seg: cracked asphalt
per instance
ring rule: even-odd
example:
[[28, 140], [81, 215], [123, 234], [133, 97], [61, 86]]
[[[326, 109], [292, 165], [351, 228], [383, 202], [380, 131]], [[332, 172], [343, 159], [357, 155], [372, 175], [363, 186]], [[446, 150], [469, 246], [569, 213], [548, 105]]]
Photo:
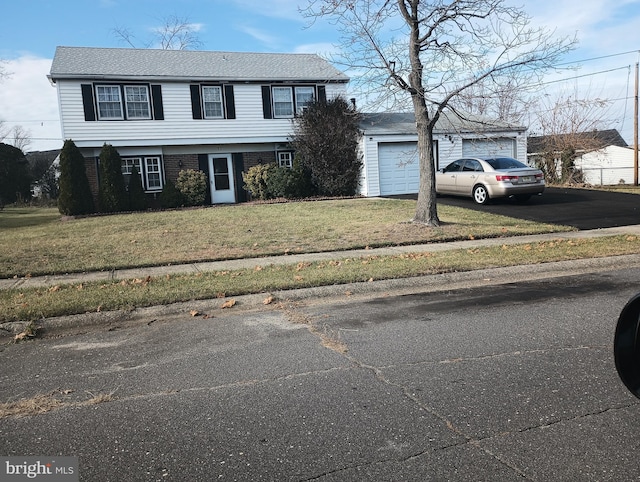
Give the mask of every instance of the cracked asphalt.
[[[199, 306], [197, 317], [185, 312], [150, 313], [126, 324], [115, 321], [102, 329], [85, 327], [20, 344], [3, 344], [1, 350], [0, 401], [22, 402], [9, 407], [19, 413], [0, 418], [0, 453], [7, 455], [62, 455], [79, 457], [81, 481], [256, 481], [392, 481], [639, 480], [637, 450], [640, 445], [640, 402], [627, 392], [616, 375], [612, 354], [613, 333], [619, 310], [638, 288], [637, 264], [613, 266], [533, 279], [518, 278], [513, 269], [489, 271], [465, 288], [431, 290], [417, 281], [412, 289], [364, 294], [336, 293], [331, 297], [302, 299], [259, 307], [247, 305], [224, 310], [215, 305]], [[42, 413], [34, 413], [29, 403], [37, 397]]]

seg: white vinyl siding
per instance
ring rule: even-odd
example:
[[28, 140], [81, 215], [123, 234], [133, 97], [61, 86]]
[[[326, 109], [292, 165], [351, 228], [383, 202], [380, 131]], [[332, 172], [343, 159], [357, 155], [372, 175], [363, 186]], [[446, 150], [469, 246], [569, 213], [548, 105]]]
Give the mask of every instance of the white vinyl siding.
[[[192, 115], [189, 83], [168, 82], [162, 83], [162, 95], [164, 118], [161, 122], [153, 120], [94, 122], [85, 121], [80, 84], [80, 81], [57, 80], [62, 126], [62, 138], [73, 139], [78, 147], [101, 147], [106, 141], [115, 146], [135, 146], [222, 144], [288, 142], [292, 129], [291, 118], [273, 119], [263, 119], [262, 94], [260, 85], [252, 84], [234, 84], [234, 90], [236, 119], [206, 119], [194, 120]], [[335, 85], [327, 84], [327, 99], [332, 98], [339, 94], [346, 95], [345, 84]]]

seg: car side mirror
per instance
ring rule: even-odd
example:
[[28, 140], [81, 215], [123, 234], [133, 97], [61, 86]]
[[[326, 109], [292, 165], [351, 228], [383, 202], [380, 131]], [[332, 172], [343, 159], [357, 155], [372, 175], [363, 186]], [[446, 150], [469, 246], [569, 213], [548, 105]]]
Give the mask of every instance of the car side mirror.
[[622, 381], [632, 394], [640, 399], [640, 292], [631, 298], [627, 303], [621, 312], [617, 324], [614, 339], [614, 357], [616, 369]]

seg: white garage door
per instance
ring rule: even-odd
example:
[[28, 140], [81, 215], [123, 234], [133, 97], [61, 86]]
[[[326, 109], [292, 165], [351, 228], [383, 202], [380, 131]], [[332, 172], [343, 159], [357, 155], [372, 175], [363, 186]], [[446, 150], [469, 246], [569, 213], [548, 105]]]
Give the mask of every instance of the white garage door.
[[410, 194], [418, 193], [419, 187], [419, 162], [417, 150], [417, 144], [414, 142], [404, 142], [400, 143], [380, 143], [378, 147], [379, 174], [381, 195]]
[[485, 139], [463, 140], [462, 153], [462, 157], [492, 157], [496, 156], [511, 157], [515, 157], [515, 139], [509, 138], [496, 138], [494, 139]]

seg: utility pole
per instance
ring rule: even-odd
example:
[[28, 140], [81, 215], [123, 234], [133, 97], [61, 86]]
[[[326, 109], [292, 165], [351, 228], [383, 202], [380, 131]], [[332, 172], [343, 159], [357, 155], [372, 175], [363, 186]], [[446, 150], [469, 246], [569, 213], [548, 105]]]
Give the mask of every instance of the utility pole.
[[639, 89], [638, 83], [639, 73], [639, 63], [636, 63], [635, 68], [635, 85], [634, 108], [634, 185], [638, 187], [638, 170], [639, 166], [638, 151], [638, 111], [639, 107], [638, 103]]

